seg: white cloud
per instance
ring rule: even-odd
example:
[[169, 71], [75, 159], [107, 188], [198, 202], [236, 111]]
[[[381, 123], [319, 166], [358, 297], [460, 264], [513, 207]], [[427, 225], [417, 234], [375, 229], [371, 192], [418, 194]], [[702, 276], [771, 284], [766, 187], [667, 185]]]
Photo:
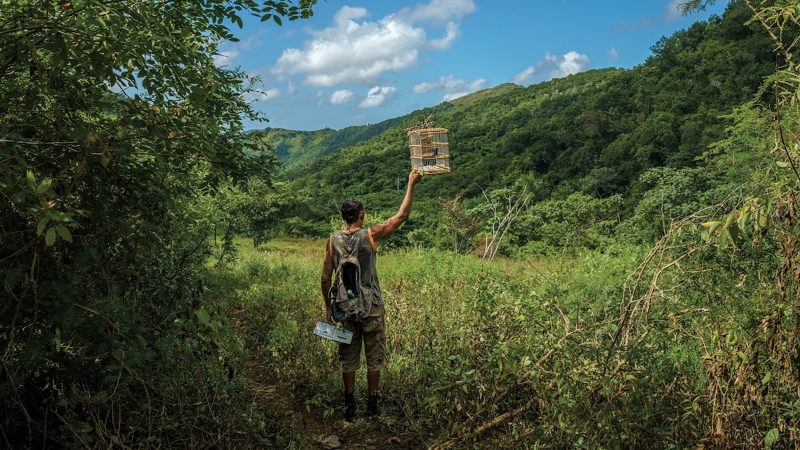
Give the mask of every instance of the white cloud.
[[608, 52], [612, 59], [617, 60], [621, 59], [620, 58], [619, 52], [613, 47]]
[[[591, 62], [588, 56], [572, 51], [560, 56], [546, 53], [544, 61], [537, 61], [535, 65], [531, 65], [513, 77], [512, 82], [519, 84], [525, 84], [529, 83], [535, 79], [542, 80], [548, 80], [554, 78], [559, 78], [585, 71], [591, 69]], [[612, 48], [612, 51], [617, 51]]]
[[[375, 22], [364, 20], [369, 14], [365, 8], [344, 6], [335, 15], [330, 27], [319, 30], [306, 30], [312, 37], [303, 43], [303, 48], [291, 48], [284, 50], [272, 69], [272, 73], [282, 78], [300, 75], [304, 77], [303, 84], [328, 87], [348, 83], [373, 85], [380, 80], [385, 73], [400, 71], [418, 64], [420, 50], [441, 51], [449, 48], [461, 34], [458, 22], [476, 9], [473, 0], [431, 0], [429, 4], [419, 5], [411, 9], [405, 8], [394, 14], [390, 14]], [[422, 25], [445, 28], [444, 37], [428, 40], [426, 28]]]
[[394, 97], [396, 92], [396, 88], [390, 86], [386, 87], [377, 86], [370, 89], [366, 97], [359, 105], [360, 108], [376, 107], [382, 105], [386, 101]]
[[436, 25], [442, 25], [453, 20], [458, 21], [477, 10], [473, 0], [431, 0], [431, 2], [424, 5], [418, 4], [413, 9], [405, 8], [398, 12], [397, 15], [410, 22], [421, 23], [430, 23]]
[[585, 71], [591, 69], [591, 63], [589, 57], [586, 55], [580, 54], [574, 51], [571, 51], [566, 54], [561, 56], [546, 53], [545, 58], [547, 62], [553, 68], [549, 71], [551, 78], [559, 78]]
[[512, 80], [513, 83], [522, 85], [527, 83], [533, 76], [537, 71], [537, 70], [534, 66], [530, 66], [524, 70], [513, 77]]
[[430, 49], [434, 51], [442, 51], [448, 49], [453, 43], [457, 38], [461, 36], [461, 32], [458, 25], [450, 21], [447, 25], [447, 31], [445, 36], [439, 39], [435, 39], [428, 42], [426, 48]]
[[245, 94], [244, 97], [247, 102], [260, 102], [280, 98], [282, 93], [277, 89], [272, 88], [266, 91], [256, 90]]
[[341, 104], [346, 103], [353, 100], [355, 96], [353, 92], [349, 90], [338, 90], [331, 95], [329, 100], [331, 104]]
[[446, 77], [441, 77], [436, 81], [432, 83], [423, 82], [416, 85], [412, 88], [412, 92], [416, 94], [422, 94], [436, 90], [443, 93], [443, 101], [448, 101], [456, 99], [485, 88], [488, 86], [488, 82], [485, 78], [480, 78], [474, 81], [470, 82], [461, 79], [457, 79], [452, 75]]

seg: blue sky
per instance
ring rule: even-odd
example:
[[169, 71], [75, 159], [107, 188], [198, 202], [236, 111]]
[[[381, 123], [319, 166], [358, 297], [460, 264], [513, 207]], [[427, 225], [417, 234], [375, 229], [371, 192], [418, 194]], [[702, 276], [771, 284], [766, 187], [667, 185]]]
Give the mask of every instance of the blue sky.
[[657, 40], [712, 14], [723, 14], [725, 2], [719, 2], [707, 11], [684, 17], [676, 10], [680, 0], [540, 0], [522, 1], [500, 0], [382, 0], [321, 0], [315, 7], [314, 18], [277, 24], [246, 18], [243, 30], [233, 29], [240, 42], [222, 44], [216, 65], [239, 68], [260, 78], [259, 91], [247, 97], [270, 121], [265, 124], [247, 124], [251, 129], [267, 126], [296, 130], [339, 129], [349, 126], [375, 123], [510, 81], [525, 86], [587, 70], [608, 67], [631, 68], [644, 62]]

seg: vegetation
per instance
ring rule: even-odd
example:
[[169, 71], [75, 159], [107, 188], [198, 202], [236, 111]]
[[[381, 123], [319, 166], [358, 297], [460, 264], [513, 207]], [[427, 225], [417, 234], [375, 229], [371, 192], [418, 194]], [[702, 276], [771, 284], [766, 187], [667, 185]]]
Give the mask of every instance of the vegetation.
[[243, 98], [249, 83], [243, 73], [216, 68], [212, 59], [221, 41], [234, 40], [228, 24], [241, 26], [243, 13], [276, 21], [310, 16], [315, 1], [303, 0], [293, 5], [270, 1], [117, 2], [34, 0], [0, 1], [0, 299], [0, 446], [7, 448], [211, 447], [240, 440], [239, 429], [259, 434], [242, 388], [236, 384], [230, 369], [241, 352], [225, 330], [225, 319], [205, 297], [202, 269], [210, 250], [212, 219], [202, 198], [213, 195], [223, 182], [239, 184], [255, 177], [267, 182], [276, 158], [256, 136], [243, 133], [242, 118], [258, 119]]
[[[449, 233], [438, 225], [440, 214], [439, 199], [461, 198], [469, 211], [484, 203], [483, 192], [506, 188], [523, 183], [535, 194], [536, 211], [560, 209], [586, 212], [568, 225], [573, 231], [654, 244], [672, 221], [702, 206], [719, 202], [744, 175], [699, 160], [710, 144], [725, 138], [733, 109], [757, 97], [764, 106], [775, 102], [770, 95], [759, 94], [763, 79], [775, 71], [773, 40], [761, 24], [748, 22], [753, 13], [744, 1], [732, 2], [723, 17], [711, 17], [654, 44], [652, 57], [632, 70], [602, 69], [525, 87], [508, 84], [432, 107], [434, 125], [450, 128], [453, 173], [426, 179], [426, 189], [419, 191], [421, 218], [407, 224], [409, 232], [422, 228], [415, 243], [440, 248], [451, 248]], [[318, 145], [296, 146], [272, 132], [269, 142], [297, 153], [306, 149], [317, 159], [305, 164], [295, 158], [283, 158], [291, 192], [310, 200], [311, 207], [358, 196], [370, 210], [387, 216], [402, 197], [404, 176], [408, 166], [408, 152], [403, 129], [419, 123], [424, 112], [416, 111], [397, 121], [370, 126], [377, 136], [347, 147], [350, 130], [318, 132], [317, 141], [342, 142], [340, 148], [326, 143], [327, 152], [321, 152]], [[570, 251], [536, 227], [513, 226], [501, 252], [507, 255]], [[669, 205], [654, 205], [655, 188], [668, 198]], [[310, 213], [302, 217], [306, 221], [327, 222], [327, 218]], [[540, 223], [538, 213], [518, 223]], [[786, 37], [797, 33], [787, 26]]]
[[[800, 10], [796, 1], [731, 0], [725, 13], [658, 41], [649, 60], [631, 70], [601, 69], [527, 87], [507, 84], [434, 107], [434, 124], [450, 128], [454, 172], [422, 179], [411, 220], [381, 246], [380, 277], [387, 303], [391, 360], [383, 384], [384, 416], [362, 427], [385, 427], [432, 448], [788, 448], [800, 442], [798, 326], [800, 283], [797, 206], [800, 159], [799, 63], [792, 51], [800, 32]], [[234, 39], [226, 24], [241, 24], [241, 13], [276, 21], [309, 17], [316, 2], [173, 2], [169, 3], [0, 1], [0, 274], [3, 296], [0, 309], [0, 446], [13, 448], [310, 447], [315, 440], [296, 425], [267, 415], [256, 399], [263, 380], [286, 391], [326, 424], [338, 423], [341, 383], [333, 344], [313, 337], [310, 329], [324, 314], [318, 286], [324, 238], [340, 227], [335, 206], [356, 195], [366, 203], [368, 224], [383, 221], [399, 206], [408, 165], [404, 128], [419, 122], [422, 111], [366, 127], [305, 132], [270, 129], [245, 134], [241, 118], [258, 118], [243, 100], [249, 81], [244, 74], [215, 67], [210, 59], [221, 41]], [[701, 8], [708, 2], [692, 0], [686, 10]]]

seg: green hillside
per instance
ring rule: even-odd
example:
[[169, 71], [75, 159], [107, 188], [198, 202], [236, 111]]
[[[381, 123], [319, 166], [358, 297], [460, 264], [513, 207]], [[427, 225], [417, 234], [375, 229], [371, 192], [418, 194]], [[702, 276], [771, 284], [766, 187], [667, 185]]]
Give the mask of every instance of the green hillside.
[[[314, 131], [297, 131], [268, 127], [262, 130], [265, 134], [267, 143], [276, 151], [279, 161], [290, 171], [295, 168], [311, 162], [320, 157], [333, 154], [344, 148], [351, 147], [380, 135], [388, 130], [397, 130], [399, 125], [420, 118], [408, 115], [373, 124], [348, 127], [338, 130], [327, 128]], [[522, 88], [512, 83], [507, 83], [453, 100], [452, 104], [459, 106], [465, 106], [486, 100]], [[439, 112], [440, 106], [430, 111]]]
[[[536, 184], [536, 200], [563, 200], [575, 193], [599, 200], [622, 198], [614, 213], [621, 219], [632, 216], [645, 192], [654, 185], [641, 176], [650, 169], [688, 170], [706, 164], [700, 159], [710, 144], [725, 137], [726, 115], [753, 98], [764, 80], [774, 70], [773, 45], [767, 33], [756, 25], [742, 26], [752, 14], [743, 2], [732, 3], [722, 18], [716, 16], [662, 39], [652, 47], [652, 57], [632, 70], [612, 69], [595, 70], [525, 87], [506, 84], [432, 107], [434, 125], [449, 128], [453, 173], [427, 178], [419, 194], [420, 201], [436, 210], [439, 199], [460, 197], [468, 199], [479, 198], [481, 190], [508, 187], [521, 180]], [[410, 164], [403, 129], [421, 122], [422, 110], [391, 121], [366, 128], [361, 136], [351, 133], [335, 155], [321, 157], [320, 144], [309, 144], [307, 164], [293, 158], [288, 173], [292, 192], [299, 192], [311, 202], [310, 207], [349, 197], [359, 197], [374, 211], [392, 212], [399, 201]], [[337, 135], [332, 132], [319, 142]], [[372, 136], [356, 143], [358, 137]]]
[[313, 161], [317, 158], [335, 153], [344, 148], [355, 145], [379, 135], [399, 123], [403, 119], [398, 118], [387, 120], [376, 124], [348, 127], [337, 131], [329, 128], [313, 131], [296, 131], [274, 128], [264, 128], [266, 141], [277, 153], [280, 162], [284, 164], [288, 169]]

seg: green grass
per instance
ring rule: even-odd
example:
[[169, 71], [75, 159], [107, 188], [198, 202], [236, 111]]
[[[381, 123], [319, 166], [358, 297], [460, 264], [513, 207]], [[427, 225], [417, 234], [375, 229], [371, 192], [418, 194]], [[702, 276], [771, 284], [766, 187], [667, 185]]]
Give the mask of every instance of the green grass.
[[[701, 441], [713, 422], [714, 400], [708, 394], [707, 353], [715, 335], [741, 328], [751, 304], [763, 302], [761, 293], [755, 302], [746, 290], [737, 293], [737, 313], [731, 313], [730, 305], [708, 305], [702, 277], [687, 282], [686, 273], [697, 273], [721, 287], [740, 275], [705, 268], [713, 258], [699, 259], [700, 271], [694, 271], [691, 260], [662, 275], [660, 283], [669, 290], [656, 295], [647, 324], [636, 322], [629, 344], [620, 346], [617, 332], [624, 284], [647, 254], [642, 248], [616, 247], [568, 258], [483, 261], [477, 258], [435, 250], [401, 250], [378, 254], [378, 272], [386, 305], [389, 363], [382, 375], [383, 423], [398, 432], [414, 433], [422, 443], [487, 448], [562, 448], [565, 443], [588, 448], [644, 448], [693, 445]], [[288, 387], [299, 398], [328, 412], [340, 407], [342, 388], [335, 344], [312, 335], [315, 322], [324, 320], [324, 305], [319, 287], [325, 241], [281, 240], [262, 244], [257, 250], [243, 240], [236, 265], [216, 272], [214, 292], [228, 313], [236, 311], [247, 321], [240, 336], [273, 375], [275, 383]], [[366, 397], [364, 363], [357, 376], [357, 397]]]

